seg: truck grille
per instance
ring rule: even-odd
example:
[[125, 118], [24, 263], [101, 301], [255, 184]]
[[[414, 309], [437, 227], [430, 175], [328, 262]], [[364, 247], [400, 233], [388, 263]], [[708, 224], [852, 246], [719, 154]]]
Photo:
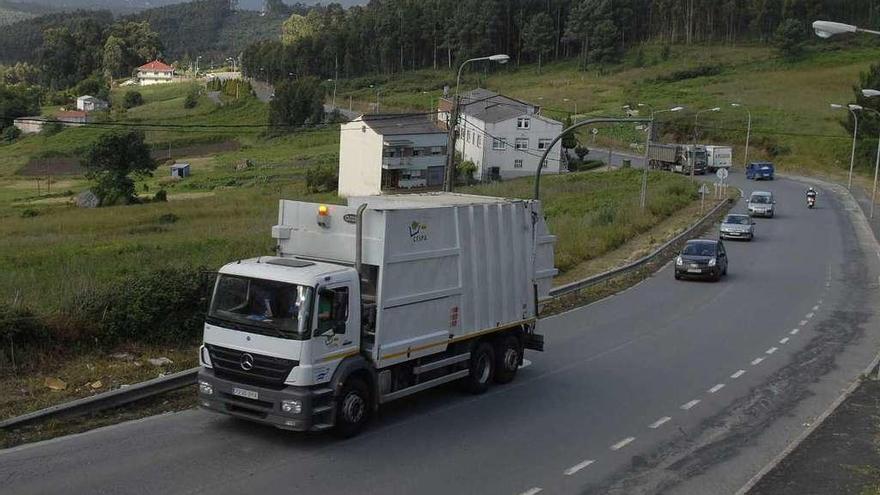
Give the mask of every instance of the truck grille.
[[[263, 387], [279, 389], [284, 387], [284, 382], [292, 370], [298, 363], [297, 361], [261, 355], [207, 344], [207, 348], [213, 365], [215, 374], [220, 377]], [[242, 369], [242, 358], [243, 354], [250, 354], [253, 359], [253, 367], [248, 370]]]

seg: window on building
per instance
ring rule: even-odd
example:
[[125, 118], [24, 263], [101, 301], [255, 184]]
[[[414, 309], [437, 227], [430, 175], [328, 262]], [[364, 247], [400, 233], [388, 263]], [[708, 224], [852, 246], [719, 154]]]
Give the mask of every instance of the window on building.
[[517, 119], [517, 128], [520, 129], [529, 129], [530, 127], [530, 119], [525, 117], [521, 117]]
[[550, 139], [539, 139], [538, 144], [538, 150], [545, 150], [550, 147], [550, 143], [553, 141]]
[[437, 155], [445, 155], [446, 153], [446, 147], [436, 146], [431, 148], [431, 154], [436, 156]]
[[477, 135], [477, 145], [478, 147], [482, 147], [482, 137], [481, 135]]
[[506, 146], [506, 140], [502, 138], [493, 138], [492, 149], [495, 150], [504, 151]]
[[519, 169], [523, 167], [523, 160], [519, 159], [515, 159], [517, 160], [514, 160], [514, 167], [515, 169]]
[[528, 144], [528, 139], [526, 138], [517, 138], [515, 141], [515, 149], [520, 150], [528, 150], [529, 145]]
[[469, 128], [467, 131], [467, 142], [470, 143], [472, 142], [472, 132]]

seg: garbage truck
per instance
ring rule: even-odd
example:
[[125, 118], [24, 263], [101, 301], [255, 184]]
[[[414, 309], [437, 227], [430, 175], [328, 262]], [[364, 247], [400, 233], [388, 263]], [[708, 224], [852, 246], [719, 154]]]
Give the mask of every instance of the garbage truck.
[[425, 193], [348, 198], [348, 206], [280, 200], [278, 222], [272, 229], [277, 251], [272, 255], [234, 261], [219, 269], [205, 322], [198, 380], [201, 408], [294, 431], [333, 431], [345, 437], [358, 433], [380, 405], [454, 380], [471, 393], [484, 393], [492, 383], [503, 384], [515, 379], [526, 349], [543, 351], [543, 337], [538, 331], [538, 304], [548, 296], [554, 274], [554, 236], [548, 232], [539, 201], [486, 197], [448, 193]]

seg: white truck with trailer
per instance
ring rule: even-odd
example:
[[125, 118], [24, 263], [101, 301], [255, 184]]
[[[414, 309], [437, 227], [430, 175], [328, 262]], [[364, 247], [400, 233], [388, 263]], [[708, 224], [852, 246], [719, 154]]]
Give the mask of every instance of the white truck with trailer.
[[358, 432], [379, 405], [450, 381], [459, 381], [474, 394], [484, 392], [492, 382], [511, 382], [522, 362], [524, 349], [543, 350], [543, 337], [536, 332], [539, 301], [547, 296], [556, 270], [553, 265], [554, 236], [548, 233], [539, 202], [443, 193], [349, 198], [349, 207], [281, 200], [278, 222], [272, 229], [278, 255], [231, 262], [219, 270], [204, 329], [204, 342], [200, 349], [199, 400], [206, 409], [295, 431], [319, 431], [333, 428], [344, 437]]
[[707, 159], [707, 167], [710, 172], [715, 172], [720, 169], [725, 169], [730, 170], [733, 162], [733, 151], [731, 146], [706, 145], [705, 147]]

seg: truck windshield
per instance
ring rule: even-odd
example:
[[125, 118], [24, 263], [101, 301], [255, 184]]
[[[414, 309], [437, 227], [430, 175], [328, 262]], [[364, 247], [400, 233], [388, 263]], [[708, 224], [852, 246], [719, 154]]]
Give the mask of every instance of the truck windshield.
[[213, 319], [215, 324], [233, 329], [291, 339], [304, 340], [309, 338], [308, 324], [314, 288], [275, 281], [220, 274], [217, 280], [208, 316], [209, 324]]

